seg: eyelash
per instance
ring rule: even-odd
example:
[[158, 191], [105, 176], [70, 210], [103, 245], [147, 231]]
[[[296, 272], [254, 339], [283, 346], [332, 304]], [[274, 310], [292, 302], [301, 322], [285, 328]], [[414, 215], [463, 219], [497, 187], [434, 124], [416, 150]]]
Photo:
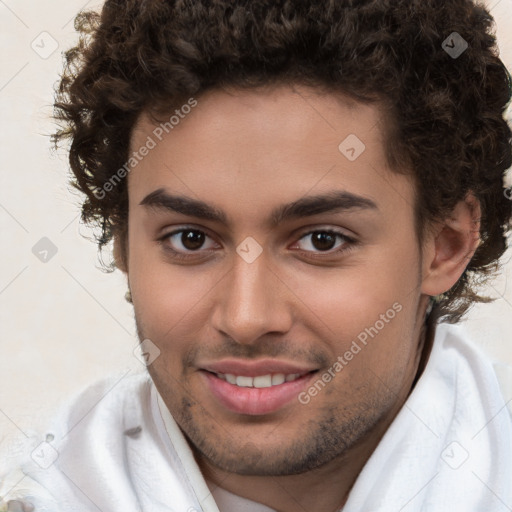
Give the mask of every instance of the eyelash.
[[[339, 231], [332, 229], [316, 229], [302, 233], [295, 244], [307, 236], [317, 233], [321, 233], [335, 236], [342, 240], [342, 245], [335, 250], [323, 251], [315, 251], [317, 252], [298, 250], [304, 254], [307, 254], [310, 259], [323, 259], [330, 256], [342, 254], [352, 250], [357, 244], [356, 240]], [[193, 251], [186, 253], [181, 252], [171, 248], [167, 243], [170, 237], [188, 231], [204, 234], [206, 237], [211, 238], [205, 231], [194, 227], [184, 227], [165, 234], [157, 240], [164, 250], [174, 259], [182, 261], [189, 260], [197, 258], [196, 254], [200, 254], [201, 250]], [[321, 256], [313, 256], [316, 254]]]

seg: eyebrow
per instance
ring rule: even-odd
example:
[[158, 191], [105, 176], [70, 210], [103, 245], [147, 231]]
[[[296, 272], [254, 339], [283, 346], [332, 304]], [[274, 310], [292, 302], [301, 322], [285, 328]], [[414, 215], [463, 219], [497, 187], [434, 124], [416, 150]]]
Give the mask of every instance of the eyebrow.
[[[372, 210], [379, 211], [376, 203], [368, 198], [341, 190], [319, 195], [302, 197], [295, 201], [280, 206], [274, 209], [269, 216], [268, 222], [271, 226], [275, 226], [283, 222], [294, 219], [307, 217], [328, 212], [336, 212], [358, 210]], [[228, 219], [225, 212], [205, 202], [187, 197], [176, 195], [172, 195], [160, 188], [147, 195], [139, 204], [148, 208], [155, 210], [171, 211], [185, 215], [218, 222], [224, 224], [228, 224]]]

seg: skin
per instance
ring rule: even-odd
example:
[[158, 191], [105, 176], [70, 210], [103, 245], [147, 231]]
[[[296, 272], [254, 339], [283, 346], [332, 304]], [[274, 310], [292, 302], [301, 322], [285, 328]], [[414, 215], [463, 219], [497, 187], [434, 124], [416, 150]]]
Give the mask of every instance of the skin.
[[[415, 189], [410, 177], [394, 173], [387, 167], [383, 144], [385, 117], [378, 104], [362, 105], [340, 95], [326, 94], [307, 87], [281, 85], [273, 88], [211, 91], [198, 98], [198, 104], [128, 175], [129, 207], [128, 239], [114, 241], [117, 266], [127, 273], [140, 340], [149, 338], [162, 352], [148, 368], [160, 394], [189, 441], [204, 475], [212, 482], [232, 492], [284, 512], [303, 509], [329, 512], [342, 505], [358, 474], [408, 396], [417, 374], [425, 338], [424, 320], [428, 296], [445, 292], [457, 281], [478, 244], [479, 206], [472, 197], [458, 204], [451, 217], [431, 226], [420, 247], [414, 224]], [[315, 367], [321, 376], [350, 348], [352, 341], [397, 302], [402, 309], [307, 405], [294, 400], [275, 412], [257, 417], [228, 411], [213, 397], [199, 370], [205, 362], [232, 356], [246, 360], [269, 358]], [[308, 197], [335, 191], [346, 191], [374, 202], [376, 207], [328, 211], [269, 225], [268, 216], [275, 208]], [[225, 214], [226, 223], [139, 204], [150, 194], [158, 190], [208, 203]], [[349, 161], [337, 147], [350, 134], [356, 134], [367, 148], [355, 161]], [[132, 135], [131, 152], [141, 148], [156, 126], [143, 114]], [[250, 235], [264, 250], [251, 264], [238, 255], [235, 248]], [[182, 227], [206, 233], [203, 246], [184, 246], [180, 235], [166, 236]], [[312, 233], [336, 230], [350, 239], [336, 236], [332, 250], [315, 244]], [[186, 259], [175, 259], [168, 247], [180, 252]]]

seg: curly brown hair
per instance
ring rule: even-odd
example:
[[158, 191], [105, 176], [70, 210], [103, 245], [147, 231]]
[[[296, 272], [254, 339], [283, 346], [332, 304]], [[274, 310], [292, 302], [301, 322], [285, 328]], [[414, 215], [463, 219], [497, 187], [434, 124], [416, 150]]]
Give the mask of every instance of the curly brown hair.
[[[70, 138], [69, 158], [73, 185], [86, 195], [82, 205], [82, 220], [100, 227], [97, 239], [100, 249], [115, 237], [126, 240], [128, 202], [126, 177], [100, 198], [98, 192], [127, 161], [132, 129], [142, 112], [149, 112], [154, 119], [208, 90], [230, 86], [244, 88], [276, 84], [303, 84], [343, 94], [365, 103], [379, 101], [390, 106], [392, 115], [385, 131], [387, 160], [394, 171], [409, 174], [416, 180], [417, 196], [415, 207], [419, 241], [427, 223], [443, 218], [471, 191], [481, 204], [481, 243], [458, 282], [435, 302], [436, 318], [456, 323], [473, 302], [491, 300], [476, 293], [476, 288], [498, 268], [498, 261], [506, 248], [506, 231], [511, 227], [512, 203], [504, 194], [503, 178], [512, 161], [510, 128], [503, 116], [511, 95], [511, 77], [498, 56], [493, 20], [487, 9], [468, 0], [106, 0], [101, 13], [82, 12], [75, 18], [75, 27], [80, 33], [79, 44], [65, 53], [65, 68], [56, 91], [55, 116], [61, 127], [52, 139], [56, 145]], [[457, 58], [443, 49], [443, 42], [455, 32], [467, 42], [468, 48]]]

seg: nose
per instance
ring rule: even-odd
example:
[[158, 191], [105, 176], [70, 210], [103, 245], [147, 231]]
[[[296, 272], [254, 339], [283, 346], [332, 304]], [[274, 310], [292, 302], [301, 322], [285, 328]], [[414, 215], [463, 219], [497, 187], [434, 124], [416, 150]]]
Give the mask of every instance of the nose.
[[241, 344], [253, 344], [264, 335], [289, 332], [292, 323], [291, 304], [289, 297], [289, 290], [279, 277], [276, 270], [270, 267], [263, 254], [250, 264], [237, 255], [232, 269], [219, 284], [213, 313], [211, 319], [214, 328]]

